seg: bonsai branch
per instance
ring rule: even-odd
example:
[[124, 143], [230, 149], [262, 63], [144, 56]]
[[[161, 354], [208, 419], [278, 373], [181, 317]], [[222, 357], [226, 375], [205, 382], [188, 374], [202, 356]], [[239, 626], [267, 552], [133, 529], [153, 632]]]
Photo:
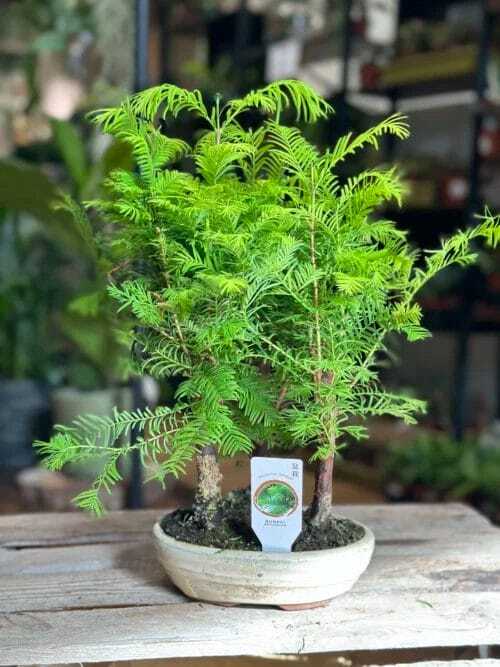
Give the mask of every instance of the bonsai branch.
[[280, 390], [279, 393], [277, 401], [275, 406], [277, 411], [280, 411], [282, 407], [285, 400], [288, 389], [286, 385], [283, 385]]
[[[315, 374], [315, 380], [318, 385], [321, 380], [321, 369], [319, 368], [322, 358], [322, 345], [320, 321], [319, 306], [319, 289], [317, 276], [315, 276], [312, 284], [313, 294], [313, 300], [315, 316], [315, 352], [318, 363], [318, 369]], [[310, 247], [310, 258], [314, 274], [317, 270], [316, 253], [315, 209], [315, 187], [312, 183], [312, 197], [310, 209], [310, 223], [309, 227]], [[313, 180], [313, 171], [311, 174], [311, 180]]]
[[[328, 437], [331, 453], [327, 458], [318, 462], [315, 473], [315, 487], [310, 512], [313, 523], [320, 525], [330, 516], [332, 502], [334, 449], [335, 449], [335, 407], [332, 405], [332, 422]], [[322, 353], [322, 347], [321, 328], [319, 306], [319, 287], [317, 278], [315, 276], [312, 287], [312, 293], [315, 316], [314, 324], [315, 332], [315, 341], [314, 350], [318, 366], [314, 374], [314, 381], [318, 388], [316, 400], [320, 400], [319, 386], [321, 382], [332, 383], [334, 377], [330, 374], [326, 375], [321, 371]], [[310, 210], [309, 238], [310, 242], [310, 259], [314, 273], [317, 269], [316, 254], [315, 201], [316, 193], [314, 182], [312, 182], [312, 190]], [[311, 182], [315, 179], [313, 170], [311, 176]]]

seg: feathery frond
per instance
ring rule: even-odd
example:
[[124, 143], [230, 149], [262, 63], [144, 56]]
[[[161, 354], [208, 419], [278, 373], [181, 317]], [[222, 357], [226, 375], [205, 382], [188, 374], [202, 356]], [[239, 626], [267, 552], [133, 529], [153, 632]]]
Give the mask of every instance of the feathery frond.
[[320, 118], [325, 118], [333, 112], [332, 107], [310, 87], [302, 81], [294, 80], [282, 80], [274, 82], [259, 90], [252, 91], [239, 100], [233, 100], [228, 105], [228, 118], [231, 123], [241, 113], [250, 109], [258, 109], [266, 114], [275, 116], [278, 121], [281, 114], [285, 110], [291, 107], [296, 113], [296, 120], [302, 120], [308, 123], [316, 123]]
[[340, 162], [368, 145], [378, 151], [380, 138], [386, 135], [392, 135], [400, 139], [405, 139], [409, 137], [409, 129], [406, 117], [402, 114], [398, 112], [365, 131], [355, 136], [351, 133], [347, 134], [340, 138], [334, 148], [326, 153], [324, 158], [324, 162], [331, 170]]

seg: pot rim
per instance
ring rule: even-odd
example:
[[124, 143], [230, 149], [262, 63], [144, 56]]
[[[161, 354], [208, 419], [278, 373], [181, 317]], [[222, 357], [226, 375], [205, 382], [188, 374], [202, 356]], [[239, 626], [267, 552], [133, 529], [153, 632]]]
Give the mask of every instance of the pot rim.
[[[218, 548], [195, 544], [179, 540], [171, 536], [166, 534], [161, 525], [163, 518], [156, 521], [153, 527], [153, 534], [157, 541], [163, 546], [167, 548], [173, 546], [207, 555], [214, 555], [222, 552], [233, 555], [237, 558], [242, 559], [264, 558], [272, 560], [283, 560], [283, 558], [290, 560], [299, 560], [305, 558], [315, 559], [334, 554], [343, 554], [366, 547], [372, 547], [375, 543], [375, 537], [371, 529], [364, 524], [353, 519], [348, 519], [365, 530], [364, 535], [357, 541], [347, 545], [318, 550], [312, 550], [293, 552], [267, 552], [250, 550]], [[349, 518], [339, 515], [335, 516], [339, 518]]]

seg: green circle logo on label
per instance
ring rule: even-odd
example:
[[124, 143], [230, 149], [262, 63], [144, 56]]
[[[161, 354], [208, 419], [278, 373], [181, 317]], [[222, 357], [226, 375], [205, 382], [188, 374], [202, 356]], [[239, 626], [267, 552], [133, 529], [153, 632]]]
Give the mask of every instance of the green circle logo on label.
[[254, 502], [257, 508], [264, 514], [274, 517], [283, 517], [288, 515], [296, 509], [298, 502], [297, 495], [292, 487], [287, 483], [280, 481], [269, 481], [261, 485], [256, 491], [254, 495]]

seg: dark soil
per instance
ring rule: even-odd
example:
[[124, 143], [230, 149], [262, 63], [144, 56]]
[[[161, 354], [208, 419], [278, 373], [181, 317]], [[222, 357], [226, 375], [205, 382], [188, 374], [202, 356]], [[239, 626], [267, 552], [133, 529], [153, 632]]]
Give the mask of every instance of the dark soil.
[[[224, 549], [235, 549], [261, 551], [260, 543], [251, 528], [250, 511], [250, 493], [248, 489], [229, 492], [222, 500], [221, 515], [225, 518], [216, 528], [209, 530], [194, 519], [193, 509], [181, 509], [165, 516], [160, 524], [167, 535], [184, 542]], [[303, 516], [303, 530], [293, 547], [292, 551], [306, 551], [326, 549], [348, 545], [362, 538], [365, 532], [361, 527], [347, 519], [334, 517], [320, 526], [312, 525], [306, 510]]]

